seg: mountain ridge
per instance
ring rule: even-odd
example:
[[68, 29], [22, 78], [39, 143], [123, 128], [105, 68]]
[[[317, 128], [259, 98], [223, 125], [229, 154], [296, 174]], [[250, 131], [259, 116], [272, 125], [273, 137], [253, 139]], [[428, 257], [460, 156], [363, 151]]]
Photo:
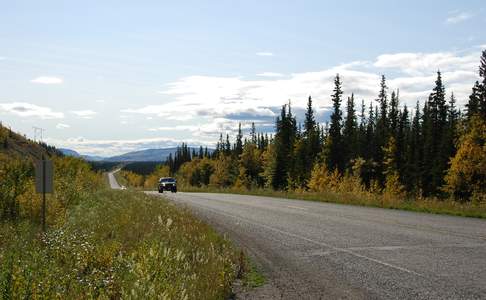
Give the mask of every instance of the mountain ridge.
[[[163, 162], [168, 158], [170, 154], [174, 155], [179, 147], [169, 147], [167, 148], [153, 148], [133, 151], [118, 155], [107, 157], [83, 155], [74, 150], [65, 148], [58, 149], [65, 155], [84, 158], [85, 160], [90, 161], [118, 162]], [[190, 151], [199, 151], [199, 147], [189, 147]], [[207, 149], [212, 153], [213, 149]]]

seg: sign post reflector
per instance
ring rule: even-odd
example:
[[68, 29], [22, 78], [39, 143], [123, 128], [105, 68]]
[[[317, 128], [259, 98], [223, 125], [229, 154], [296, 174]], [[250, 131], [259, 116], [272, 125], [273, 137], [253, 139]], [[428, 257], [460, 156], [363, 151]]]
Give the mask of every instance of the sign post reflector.
[[35, 174], [36, 192], [42, 194], [42, 230], [45, 231], [46, 227], [46, 193], [53, 193], [53, 164], [51, 160], [46, 160], [43, 155], [42, 160], [36, 161], [35, 166]]
[[35, 162], [35, 173], [36, 193], [53, 193], [53, 164], [51, 160], [40, 160]]

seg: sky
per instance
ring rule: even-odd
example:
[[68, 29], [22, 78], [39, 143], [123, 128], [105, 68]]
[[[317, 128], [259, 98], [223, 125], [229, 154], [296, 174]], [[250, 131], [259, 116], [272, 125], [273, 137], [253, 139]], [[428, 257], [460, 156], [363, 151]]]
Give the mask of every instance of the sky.
[[246, 131], [254, 121], [259, 132], [272, 132], [275, 119], [282, 105], [290, 101], [298, 119], [302, 119], [308, 96], [312, 96], [318, 121], [324, 122], [329, 118], [334, 77], [338, 72], [342, 78], [345, 98], [354, 93], [358, 104], [363, 99], [367, 105], [377, 97], [381, 73], [386, 75], [390, 92], [399, 88], [401, 106], [415, 107], [416, 100], [423, 103], [433, 86], [438, 69], [442, 72], [448, 95], [453, 91], [461, 107], [465, 104], [473, 84], [477, 79], [480, 51], [486, 48], [486, 4], [484, 0], [331, 1], [201, 1], [35, 1], [2, 1], [0, 12], [0, 121], [14, 130], [34, 139], [34, 126], [44, 128], [43, 140], [58, 147], [73, 149], [83, 154], [110, 156], [141, 149], [171, 147], [187, 141], [191, 145], [214, 146], [221, 132], [234, 136], [239, 122]]

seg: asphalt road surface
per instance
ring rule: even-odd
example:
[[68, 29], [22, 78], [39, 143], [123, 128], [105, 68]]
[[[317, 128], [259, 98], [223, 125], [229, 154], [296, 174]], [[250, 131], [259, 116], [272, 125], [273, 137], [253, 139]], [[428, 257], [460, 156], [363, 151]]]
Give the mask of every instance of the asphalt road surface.
[[249, 252], [255, 259], [269, 279], [269, 292], [247, 296], [248, 298], [285, 299], [486, 299], [486, 220], [435, 215], [393, 210], [241, 195], [194, 193], [164, 193], [168, 198], [180, 204], [187, 205], [198, 216], [211, 224]]
[[111, 189], [120, 189], [122, 188], [117, 181], [114, 175], [116, 173], [120, 171], [120, 169], [118, 169], [107, 173], [109, 182]]

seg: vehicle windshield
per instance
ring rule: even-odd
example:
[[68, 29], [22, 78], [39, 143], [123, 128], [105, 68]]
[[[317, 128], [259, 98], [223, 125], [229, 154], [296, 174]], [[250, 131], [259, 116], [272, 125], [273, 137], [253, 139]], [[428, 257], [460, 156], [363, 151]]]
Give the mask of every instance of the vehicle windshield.
[[165, 183], [170, 182], [168, 183], [172, 182], [175, 182], [175, 179], [173, 178], [161, 178], [160, 181], [161, 183]]

